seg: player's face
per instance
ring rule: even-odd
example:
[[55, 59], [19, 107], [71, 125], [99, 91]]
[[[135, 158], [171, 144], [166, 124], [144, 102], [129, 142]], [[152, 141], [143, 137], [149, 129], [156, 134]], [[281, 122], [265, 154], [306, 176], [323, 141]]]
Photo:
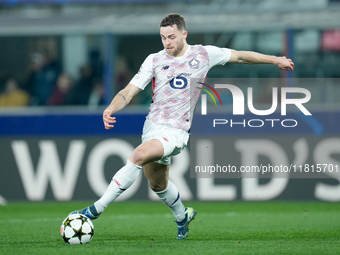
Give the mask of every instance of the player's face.
[[160, 30], [161, 39], [164, 47], [167, 53], [172, 56], [179, 57], [177, 56], [182, 56], [185, 52], [185, 51], [184, 47], [186, 43], [187, 31], [184, 31], [178, 30], [177, 25], [172, 25], [174, 26], [161, 27]]

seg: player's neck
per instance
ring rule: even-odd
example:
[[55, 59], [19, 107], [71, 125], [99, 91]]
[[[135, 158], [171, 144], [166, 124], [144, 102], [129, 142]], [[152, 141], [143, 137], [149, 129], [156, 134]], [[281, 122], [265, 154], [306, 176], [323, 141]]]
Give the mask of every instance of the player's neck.
[[176, 55], [176, 57], [180, 57], [184, 55], [187, 51], [189, 46], [187, 45], [189, 44], [185, 43], [182, 49], [178, 55]]

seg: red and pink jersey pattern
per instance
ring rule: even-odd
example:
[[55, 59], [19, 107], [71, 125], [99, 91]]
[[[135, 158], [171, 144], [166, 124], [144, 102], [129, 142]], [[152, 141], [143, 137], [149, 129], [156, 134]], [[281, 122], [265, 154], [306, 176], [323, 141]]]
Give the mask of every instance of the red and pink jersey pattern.
[[193, 112], [201, 91], [197, 88], [203, 86], [198, 82], [204, 82], [210, 68], [216, 65], [223, 65], [229, 60], [231, 53], [230, 49], [211, 46], [194, 45], [189, 47], [184, 56], [176, 57], [171, 56], [164, 50], [154, 54], [151, 54], [146, 58], [139, 71], [133, 78], [130, 83], [142, 89], [144, 89], [152, 80], [153, 91], [152, 102], [149, 109], [148, 119], [155, 123], [170, 126], [188, 131], [191, 127]]

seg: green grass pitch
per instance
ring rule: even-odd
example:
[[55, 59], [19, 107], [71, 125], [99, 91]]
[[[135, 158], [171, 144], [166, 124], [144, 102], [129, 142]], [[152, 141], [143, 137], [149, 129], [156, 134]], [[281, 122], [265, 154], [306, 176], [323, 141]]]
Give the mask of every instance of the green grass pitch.
[[340, 254], [340, 203], [306, 202], [185, 202], [186, 206], [194, 206], [198, 214], [195, 220], [191, 223], [188, 240], [176, 240], [176, 225], [173, 217], [169, 210], [160, 202], [122, 202], [113, 204], [102, 214], [100, 218], [94, 221], [95, 231], [94, 237], [88, 245], [67, 245], [60, 236], [59, 229], [62, 221], [71, 210], [86, 207], [89, 203], [72, 202], [43, 202], [39, 203], [17, 202], [0, 207], [0, 254], [49, 254], [135, 254], [210, 254]]

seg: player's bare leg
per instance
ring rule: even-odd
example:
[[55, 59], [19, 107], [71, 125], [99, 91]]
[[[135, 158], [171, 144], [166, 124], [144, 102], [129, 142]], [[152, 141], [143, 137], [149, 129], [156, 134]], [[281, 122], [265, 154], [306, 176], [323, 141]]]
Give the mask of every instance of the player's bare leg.
[[169, 174], [170, 165], [164, 165], [154, 162], [153, 162], [146, 164], [144, 167], [144, 173], [149, 182], [150, 187], [153, 191], [158, 192], [165, 190], [168, 186]]
[[141, 166], [143, 166], [151, 162], [158, 160], [163, 156], [164, 152], [163, 146], [161, 142], [157, 139], [152, 139], [138, 146], [133, 152], [129, 158], [129, 161], [136, 165]]

